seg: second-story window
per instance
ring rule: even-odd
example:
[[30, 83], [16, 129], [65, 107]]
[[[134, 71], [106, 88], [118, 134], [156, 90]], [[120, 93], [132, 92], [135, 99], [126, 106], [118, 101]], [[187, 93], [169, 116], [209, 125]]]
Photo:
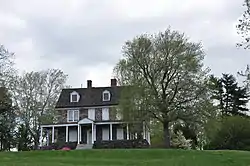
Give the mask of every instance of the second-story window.
[[79, 110], [68, 110], [67, 118], [68, 122], [75, 122], [79, 121]]

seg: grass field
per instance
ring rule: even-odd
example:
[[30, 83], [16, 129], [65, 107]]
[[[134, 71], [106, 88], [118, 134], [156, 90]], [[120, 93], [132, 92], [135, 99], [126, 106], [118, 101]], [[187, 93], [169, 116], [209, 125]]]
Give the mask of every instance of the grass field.
[[0, 153], [0, 166], [83, 166], [81, 165], [88, 166], [147, 166], [250, 166], [250, 152], [230, 151], [196, 151], [174, 150], [168, 150], [153, 149], [149, 150], [94, 150], [72, 151], [45, 151], [23, 152], [4, 152]]

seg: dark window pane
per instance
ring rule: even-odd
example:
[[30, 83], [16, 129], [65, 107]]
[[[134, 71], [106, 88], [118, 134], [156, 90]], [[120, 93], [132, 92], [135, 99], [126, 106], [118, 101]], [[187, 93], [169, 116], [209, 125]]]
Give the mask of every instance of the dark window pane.
[[104, 93], [103, 96], [103, 100], [109, 100], [109, 93]]
[[78, 121], [79, 119], [79, 111], [74, 111], [74, 121]]
[[77, 101], [77, 95], [72, 95], [72, 101], [75, 102]]
[[68, 110], [68, 120], [69, 122], [73, 121], [73, 115], [74, 117], [73, 112], [71, 109], [69, 112]]

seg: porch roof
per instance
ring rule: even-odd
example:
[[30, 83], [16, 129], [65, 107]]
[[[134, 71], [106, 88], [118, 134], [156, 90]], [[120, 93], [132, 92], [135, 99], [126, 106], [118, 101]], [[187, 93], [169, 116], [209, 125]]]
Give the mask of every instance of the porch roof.
[[77, 123], [80, 124], [90, 124], [94, 123], [94, 121], [88, 118], [85, 118], [81, 120]]

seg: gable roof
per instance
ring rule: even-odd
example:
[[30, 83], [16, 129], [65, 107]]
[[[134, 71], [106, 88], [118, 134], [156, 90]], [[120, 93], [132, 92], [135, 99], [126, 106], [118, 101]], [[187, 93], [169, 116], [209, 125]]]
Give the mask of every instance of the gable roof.
[[88, 118], [85, 118], [81, 120], [77, 123], [80, 124], [88, 124], [93, 123], [93, 120], [92, 120]]
[[[65, 108], [84, 107], [103, 106], [116, 105], [119, 103], [118, 102], [120, 95], [122, 87], [123, 86], [115, 86], [111, 87], [97, 87], [85, 88], [63, 89], [60, 95], [57, 103], [55, 108]], [[70, 102], [70, 94], [75, 91], [80, 95], [80, 98], [78, 102]], [[109, 91], [111, 95], [110, 101], [103, 101], [103, 97], [102, 93], [106, 90]]]

